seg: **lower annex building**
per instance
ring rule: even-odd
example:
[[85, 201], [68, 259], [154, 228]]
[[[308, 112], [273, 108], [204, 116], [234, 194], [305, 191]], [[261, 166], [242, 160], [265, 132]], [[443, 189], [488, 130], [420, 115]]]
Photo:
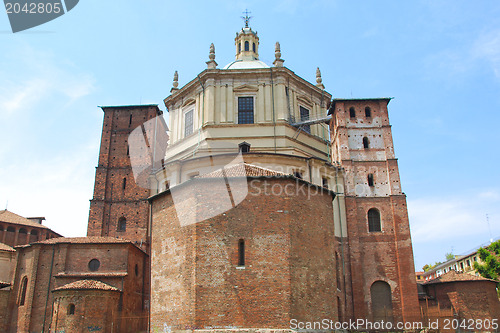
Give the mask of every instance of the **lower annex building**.
[[236, 60], [219, 69], [212, 44], [205, 71], [179, 89], [177, 71], [171, 93], [164, 101], [169, 114], [170, 131], [157, 105], [106, 106], [93, 197], [90, 204], [88, 237], [51, 239], [16, 248], [17, 264], [9, 299], [5, 330], [12, 332], [86, 331], [127, 332], [218, 328], [222, 327], [241, 328], [290, 329], [290, 320], [315, 321], [327, 318], [337, 321], [356, 319], [407, 321], [418, 318], [419, 312], [411, 241], [405, 196], [401, 188], [388, 114], [389, 98], [344, 99], [334, 98], [324, 88], [319, 68], [313, 85], [284, 66], [280, 46], [277, 42], [273, 67], [259, 60], [259, 36], [246, 24], [235, 36]]

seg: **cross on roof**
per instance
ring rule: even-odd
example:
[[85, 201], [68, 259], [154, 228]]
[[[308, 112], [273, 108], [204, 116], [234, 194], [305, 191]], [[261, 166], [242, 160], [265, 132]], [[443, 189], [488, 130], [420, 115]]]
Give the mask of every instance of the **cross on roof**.
[[248, 28], [249, 26], [249, 21], [252, 17], [247, 15], [251, 13], [252, 12], [249, 12], [246, 8], [245, 12], [242, 13], [246, 15], [243, 18], [243, 16], [240, 18], [244, 19], [245, 23], [245, 28]]

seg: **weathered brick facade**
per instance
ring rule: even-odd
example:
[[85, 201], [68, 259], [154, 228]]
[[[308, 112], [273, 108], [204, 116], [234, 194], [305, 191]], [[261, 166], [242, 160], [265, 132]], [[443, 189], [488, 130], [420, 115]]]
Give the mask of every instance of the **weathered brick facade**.
[[[131, 151], [128, 142], [130, 133], [137, 128], [144, 131], [144, 123], [162, 114], [156, 105], [139, 105], [137, 106], [125, 106], [103, 107], [104, 116], [98, 165], [96, 171], [93, 199], [91, 200], [87, 236], [109, 236], [132, 240], [148, 253], [149, 251], [149, 207], [146, 200], [150, 194], [150, 189], [147, 181], [148, 173], [142, 183], [138, 184], [134, 178], [134, 173], [130, 161]], [[165, 123], [160, 120], [157, 125], [162, 128], [164, 133], [166, 129]], [[152, 143], [146, 141], [144, 149], [151, 148]], [[150, 165], [151, 161], [146, 158], [143, 163]]]
[[[333, 119], [330, 124], [332, 136], [332, 156], [343, 169], [345, 177], [344, 187], [346, 216], [347, 224], [352, 287], [353, 317], [374, 320], [383, 318], [376, 318], [377, 301], [370, 288], [378, 281], [388, 284], [392, 301], [392, 308], [383, 309], [384, 314], [388, 319], [409, 321], [418, 318], [418, 303], [413, 256], [406, 201], [406, 197], [401, 189], [398, 167], [394, 152], [391, 129], [389, 122], [387, 106], [390, 99], [334, 99], [330, 108]], [[379, 230], [369, 230], [369, 210], [377, 210], [379, 215]]]
[[[208, 210], [228, 193], [217, 190], [217, 179], [195, 179], [176, 189], [175, 206], [170, 192], [161, 193], [152, 199], [153, 222], [151, 326], [153, 330], [168, 327], [174, 330], [215, 327], [257, 327], [290, 328], [290, 319], [306, 320], [337, 319], [338, 315], [335, 260], [334, 256], [337, 245], [334, 237], [332, 207], [332, 193], [326, 190], [321, 191], [310, 201], [306, 193], [295, 190], [300, 187], [314, 187], [296, 179], [266, 178], [252, 179], [252, 188], [245, 199], [238, 205], [225, 213], [204, 220]], [[184, 212], [201, 216], [202, 222], [183, 226], [177, 218], [184, 201], [192, 210]], [[283, 188], [288, 185], [289, 195], [277, 196], [265, 192], [265, 186], [275, 186]], [[242, 239], [245, 245], [245, 265], [239, 265], [239, 243]]]
[[[52, 317], [54, 297], [56, 289], [73, 282], [87, 279], [101, 281], [118, 289], [120, 306], [113, 309], [116, 314], [114, 325], [121, 328], [121, 332], [135, 332], [145, 329], [147, 314], [144, 310], [144, 305], [147, 298], [144, 288], [146, 278], [143, 270], [147, 262], [147, 255], [129, 241], [98, 237], [88, 238], [57, 238], [19, 248], [16, 274], [9, 305], [9, 314], [10, 332], [47, 332], [56, 318]], [[98, 269], [92, 270], [89, 262], [94, 259], [99, 260]], [[89, 312], [94, 305], [85, 302], [86, 309], [79, 308], [80, 312]], [[127, 321], [126, 318], [138, 318], [134, 321]], [[77, 292], [72, 296], [78, 296]]]

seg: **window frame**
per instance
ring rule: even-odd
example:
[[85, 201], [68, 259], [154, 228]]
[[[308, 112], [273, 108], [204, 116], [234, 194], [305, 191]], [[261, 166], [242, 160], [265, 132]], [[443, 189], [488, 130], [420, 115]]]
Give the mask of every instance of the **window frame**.
[[[369, 209], [366, 214], [367, 219], [368, 231], [370, 233], [382, 232], [383, 231], [382, 224], [382, 220], [380, 210], [374, 207], [373, 207]], [[370, 220], [370, 212], [373, 211], [377, 212], [378, 216], [378, 229], [380, 230], [372, 230], [374, 226], [373, 227], [373, 223]]]
[[[239, 94], [235, 96], [236, 100], [236, 124], [240, 125], [251, 124], [255, 124], [256, 116], [255, 108], [256, 102], [256, 95], [254, 94], [250, 94], [247, 93], [239, 95]], [[251, 123], [247, 122], [244, 123], [240, 122], [240, 98], [252, 98], [252, 114], [253, 118]], [[247, 111], [243, 111], [242, 113], [245, 112], [249, 112]]]
[[[193, 134], [194, 134], [195, 114], [194, 110], [195, 110], [194, 106], [192, 105], [191, 105], [184, 110], [183, 109], [182, 118], [182, 124], [183, 136], [184, 138], [188, 137]], [[186, 121], [186, 117], [189, 112], [192, 112], [191, 125], [191, 132], [188, 134], [187, 135], [186, 128], [187, 123]]]
[[[299, 113], [300, 121], [310, 120], [311, 114], [311, 110], [312, 108], [303, 104], [299, 104]], [[303, 125], [301, 126], [303, 131], [309, 134], [311, 134], [311, 125]], [[307, 119], [303, 119], [303, 117], [302, 110], [306, 110], [308, 114], [307, 115]]]

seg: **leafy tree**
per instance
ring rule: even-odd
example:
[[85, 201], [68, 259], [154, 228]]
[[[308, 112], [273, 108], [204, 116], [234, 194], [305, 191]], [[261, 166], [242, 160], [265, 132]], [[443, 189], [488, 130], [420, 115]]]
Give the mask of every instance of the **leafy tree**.
[[423, 271], [426, 272], [427, 272], [433, 269], [437, 266], [441, 264], [441, 262], [436, 262], [433, 264], [427, 264], [422, 267]]
[[484, 248], [479, 248], [478, 253], [479, 257], [483, 263], [475, 262], [473, 264], [474, 269], [482, 276], [486, 278], [493, 279], [498, 281], [500, 276], [500, 240], [490, 244], [490, 245]]
[[445, 254], [446, 260], [447, 261], [454, 259], [455, 257], [453, 253], [450, 252]]

